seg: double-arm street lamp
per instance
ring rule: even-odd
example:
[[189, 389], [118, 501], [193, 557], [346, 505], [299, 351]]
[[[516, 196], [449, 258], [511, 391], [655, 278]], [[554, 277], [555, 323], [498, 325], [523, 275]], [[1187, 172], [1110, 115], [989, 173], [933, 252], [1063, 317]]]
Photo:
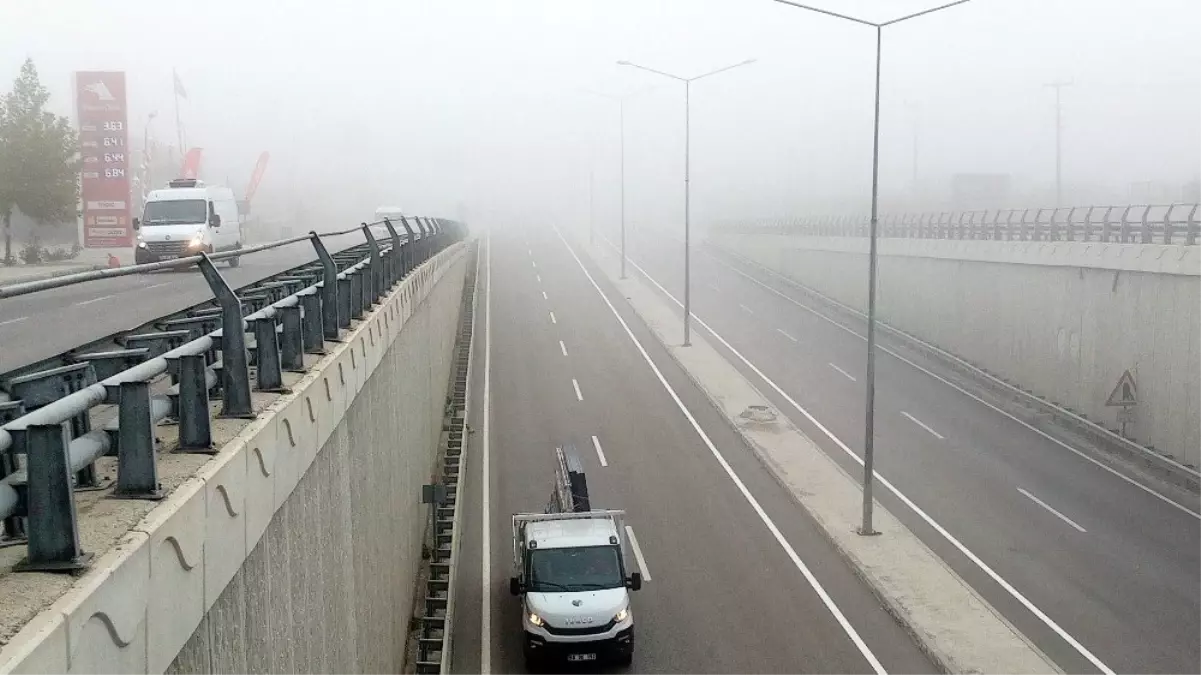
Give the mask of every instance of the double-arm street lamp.
[[873, 147], [869, 261], [869, 278], [866, 382], [866, 399], [862, 520], [859, 533], [865, 535], [877, 534], [873, 526], [872, 516], [873, 502], [872, 491], [874, 471], [874, 434], [876, 291], [877, 280], [878, 198], [879, 170], [880, 88], [880, 76], [882, 33], [884, 27], [966, 3], [971, 0], [960, 0], [884, 22], [873, 22], [788, 0], [774, 0], [779, 3], [876, 28], [876, 46]]
[[753, 63], [757, 59], [750, 59], [689, 78], [675, 75], [626, 61], [617, 61], [618, 65], [633, 67], [684, 83], [685, 87], [685, 148], [684, 152], [685, 168], [684, 180], [685, 190], [684, 257], [684, 303], [683, 346], [690, 346], [690, 84], [695, 81]]
[[585, 92], [617, 102], [619, 107], [620, 151], [620, 245], [621, 262], [620, 279], [626, 279], [626, 230], [625, 207], [625, 156], [624, 151], [625, 147], [624, 138], [625, 134], [624, 115], [624, 106], [627, 99], [643, 92], [647, 89], [642, 89], [622, 95], [613, 95], [585, 88]]

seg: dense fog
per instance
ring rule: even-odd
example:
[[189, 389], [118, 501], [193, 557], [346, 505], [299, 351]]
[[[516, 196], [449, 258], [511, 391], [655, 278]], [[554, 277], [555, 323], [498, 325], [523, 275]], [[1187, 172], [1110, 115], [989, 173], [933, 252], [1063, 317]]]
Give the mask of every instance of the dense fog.
[[[63, 0], [55, 3], [6, 3], [0, 10], [0, 86], [5, 88], [26, 57], [33, 57], [58, 113], [72, 114], [71, 73], [77, 70], [125, 70], [129, 85], [131, 139], [178, 145], [172, 69], [187, 89], [178, 111], [186, 146], [204, 147], [203, 178], [242, 189], [261, 150], [272, 154], [258, 199], [260, 211], [315, 221], [357, 222], [382, 203], [452, 217], [527, 217], [580, 220], [617, 218], [619, 104], [589, 92], [631, 96], [625, 103], [627, 214], [631, 223], [679, 222], [683, 199], [684, 85], [615, 63], [625, 60], [688, 77], [752, 58], [755, 64], [693, 83], [691, 96], [693, 210], [697, 222], [734, 218], [865, 211], [870, 180], [874, 29], [762, 0], [439, 2], [252, 3], [217, 0], [198, 4], [139, 1], [108, 3]], [[885, 29], [883, 37], [881, 183], [885, 209], [954, 208], [948, 187], [956, 173], [1009, 174], [1013, 193], [996, 206], [1044, 206], [1054, 202], [1056, 95], [1049, 82], [1072, 82], [1061, 90], [1064, 201], [1069, 204], [1187, 200], [1198, 172], [1201, 89], [1193, 43], [1201, 6], [1193, 0], [979, 0]], [[917, 11], [937, 2], [814, 1], [822, 6], [877, 21]]]

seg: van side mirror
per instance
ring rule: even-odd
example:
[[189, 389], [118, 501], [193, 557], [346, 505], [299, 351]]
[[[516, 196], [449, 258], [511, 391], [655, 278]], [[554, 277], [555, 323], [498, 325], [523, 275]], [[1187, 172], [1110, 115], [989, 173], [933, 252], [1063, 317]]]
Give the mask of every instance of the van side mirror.
[[515, 596], [520, 595], [522, 591], [522, 585], [518, 577], [511, 577], [509, 587], [510, 593]]
[[139, 217], [134, 217], [132, 220], [132, 227], [135, 231], [140, 229], [141, 222]]
[[221, 225], [221, 217], [215, 213], [210, 216], [209, 221], [209, 226], [212, 228], [219, 228]]
[[632, 572], [627, 581], [627, 587], [632, 591], [639, 591], [642, 587], [642, 576], [640, 572]]

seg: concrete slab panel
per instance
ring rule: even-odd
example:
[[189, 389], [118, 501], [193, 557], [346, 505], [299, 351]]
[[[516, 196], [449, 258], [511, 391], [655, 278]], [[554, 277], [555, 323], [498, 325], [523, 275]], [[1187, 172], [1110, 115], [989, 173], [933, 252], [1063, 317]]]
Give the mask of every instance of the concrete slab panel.
[[217, 600], [226, 586], [233, 578], [247, 554], [247, 503], [246, 488], [249, 453], [241, 443], [233, 452], [223, 453], [203, 469], [197, 476], [205, 482], [205, 530], [206, 542], [204, 553], [205, 587], [204, 607], [207, 612]]
[[68, 673], [148, 673], [147, 642], [147, 603], [150, 590], [150, 552], [147, 535], [142, 532], [130, 532], [110, 551], [96, 561], [89, 575], [63, 597], [69, 650]]
[[198, 478], [189, 478], [162, 505], [151, 512], [135, 529], [148, 535], [150, 558], [149, 592], [147, 598], [147, 658], [151, 672], [162, 672], [170, 665], [200, 623], [207, 608], [204, 595], [205, 582], [204, 555], [206, 532], [206, 493], [204, 481]]

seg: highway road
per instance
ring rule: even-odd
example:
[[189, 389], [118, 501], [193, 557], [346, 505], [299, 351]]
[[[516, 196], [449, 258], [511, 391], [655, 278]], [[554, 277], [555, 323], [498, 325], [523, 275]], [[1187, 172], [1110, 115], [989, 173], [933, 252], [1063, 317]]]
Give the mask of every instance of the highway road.
[[[1201, 665], [1201, 529], [1195, 496], [1182, 499], [1167, 486], [1142, 487], [899, 359], [882, 353], [877, 360], [876, 469], [898, 492], [876, 488], [878, 498], [1067, 672], [1199, 672]], [[724, 346], [723, 353], [829, 454], [855, 475], [863, 473], [855, 458], [862, 452], [865, 344], [861, 324], [851, 332], [824, 318], [793, 286], [765, 272], [697, 246], [692, 259], [692, 303], [695, 331]], [[682, 298], [682, 244], [650, 232], [628, 237], [632, 273], [641, 272], [676, 298]]]
[[[0, 374], [124, 330], [134, 329], [150, 321], [212, 298], [212, 294], [199, 271], [194, 268], [184, 271], [168, 271], [106, 279], [0, 300]], [[219, 263], [218, 268], [232, 287], [237, 288], [316, 259], [311, 243], [298, 243], [245, 256], [236, 270]], [[363, 242], [362, 234], [355, 233], [325, 239], [326, 248], [333, 253]]]
[[[554, 447], [572, 442], [585, 465], [594, 508], [624, 508], [636, 542], [636, 560], [646, 584], [633, 598], [636, 646], [632, 672], [934, 672], [933, 666], [832, 547], [816, 525], [762, 467], [743, 442], [600, 274], [588, 275], [554, 230], [530, 228], [523, 232], [496, 233], [481, 253], [481, 289], [473, 365], [471, 426], [461, 506], [465, 511], [456, 594], [453, 665], [455, 673], [523, 671], [519, 602], [507, 592], [512, 563], [510, 514], [542, 510], [551, 495]], [[760, 517], [747, 494], [763, 509]]]

